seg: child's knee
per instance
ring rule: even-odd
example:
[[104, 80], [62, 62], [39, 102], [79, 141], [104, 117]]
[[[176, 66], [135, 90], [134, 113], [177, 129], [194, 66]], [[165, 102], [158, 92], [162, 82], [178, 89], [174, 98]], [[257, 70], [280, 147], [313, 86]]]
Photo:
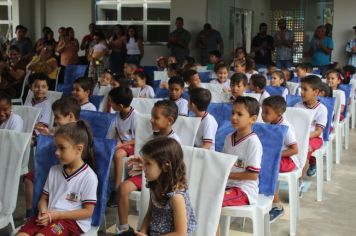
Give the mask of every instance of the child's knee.
[[21, 232], [19, 233], [17, 233], [16, 236], [29, 236], [29, 234]]
[[122, 149], [118, 149], [115, 153], [114, 157], [116, 161], [122, 160], [123, 158], [127, 157], [127, 155], [126, 151], [125, 151]]
[[135, 185], [130, 181], [125, 181], [121, 183], [119, 187], [119, 193], [120, 197], [124, 197], [128, 196], [131, 192], [135, 191]]
[[38, 236], [46, 236], [41, 233], [39, 233], [35, 235]]

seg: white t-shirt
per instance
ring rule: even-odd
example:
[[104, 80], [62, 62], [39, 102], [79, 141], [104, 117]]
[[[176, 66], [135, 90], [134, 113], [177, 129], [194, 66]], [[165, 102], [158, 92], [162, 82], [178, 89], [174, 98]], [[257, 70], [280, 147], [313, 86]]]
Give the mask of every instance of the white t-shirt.
[[223, 83], [219, 83], [221, 82], [217, 79], [213, 79], [215, 80], [211, 80], [210, 83], [213, 84], [218, 84], [222, 85], [222, 87], [229, 90], [231, 89], [230, 84], [230, 79], [228, 79]]
[[194, 144], [195, 147], [202, 147], [204, 142], [208, 142], [212, 143], [210, 150], [215, 150], [215, 138], [218, 126], [218, 125], [214, 117], [207, 112], [206, 112], [202, 118], [201, 117], [201, 122], [199, 127], [197, 133]]
[[[179, 136], [172, 130], [167, 136], [169, 138], [175, 139], [180, 145], [181, 143], [181, 141]], [[154, 132], [152, 136], [151, 136], [149, 140], [151, 140], [157, 137], [159, 137], [159, 133], [158, 132]]]
[[[86, 164], [85, 164], [69, 176], [63, 167], [64, 166], [58, 165], [52, 166], [50, 170], [43, 189], [43, 194], [48, 195], [48, 209], [54, 211], [70, 211], [82, 209], [83, 204], [96, 204], [97, 196], [97, 189], [98, 181], [95, 172]], [[91, 217], [80, 220], [76, 220], [76, 222], [83, 232], [87, 232], [91, 227]]]
[[136, 114], [137, 114], [135, 109], [131, 107], [131, 108], [129, 112], [125, 117], [121, 117], [120, 113], [118, 112], [117, 114], [117, 118], [112, 122], [108, 132], [107, 138], [112, 139], [116, 138], [119, 142], [124, 143], [128, 142], [129, 141], [134, 140], [135, 136], [136, 120]]
[[13, 130], [19, 132], [23, 132], [23, 119], [18, 115], [12, 112], [10, 116], [7, 120], [0, 124], [0, 129]]
[[86, 103], [81, 105], [81, 110], [96, 111], [97, 111], [95, 105], [89, 102]]
[[178, 107], [178, 114], [182, 116], [188, 116], [188, 101], [182, 97], [174, 101]]
[[260, 98], [259, 101], [260, 106], [262, 106], [264, 99], [268, 98], [269, 96], [270, 98], [270, 95], [265, 89], [263, 93], [262, 93]]
[[[262, 145], [257, 135], [253, 132], [238, 140], [236, 140], [235, 132], [229, 134], [225, 139], [223, 151], [221, 152], [229, 154], [236, 155], [236, 161], [231, 170], [231, 173], [239, 173], [247, 171], [258, 173], [260, 172], [262, 156], [263, 152]], [[236, 180], [228, 179], [227, 187], [239, 187], [248, 197], [250, 204], [256, 203], [258, 195], [259, 190], [258, 186], [259, 182], [258, 180]]]
[[[310, 129], [310, 132], [316, 131], [315, 130], [317, 126], [323, 128], [321, 129], [325, 129], [327, 122], [327, 118], [328, 112], [326, 107], [318, 101], [313, 107], [309, 107], [305, 104], [302, 102], [298, 102], [294, 107], [306, 109], [310, 109], [315, 111], [314, 117], [313, 117]], [[319, 137], [322, 138], [323, 136], [322, 132]]]
[[154, 91], [152, 87], [148, 85], [145, 85], [139, 92], [138, 97], [145, 98], [154, 98], [155, 96], [155, 95]]
[[37, 120], [37, 123], [41, 123], [47, 125], [49, 127], [52, 114], [52, 110], [51, 107], [52, 105], [50, 101], [46, 98], [43, 101], [39, 102], [36, 103], [34, 99], [33, 99], [28, 103], [23, 104], [26, 106], [31, 106], [36, 108], [40, 108], [41, 110], [40, 114]]
[[129, 39], [126, 45], [127, 51], [127, 55], [140, 55], [140, 51], [138, 46], [138, 42], [136, 40], [136, 43], [134, 38], [129, 38]]

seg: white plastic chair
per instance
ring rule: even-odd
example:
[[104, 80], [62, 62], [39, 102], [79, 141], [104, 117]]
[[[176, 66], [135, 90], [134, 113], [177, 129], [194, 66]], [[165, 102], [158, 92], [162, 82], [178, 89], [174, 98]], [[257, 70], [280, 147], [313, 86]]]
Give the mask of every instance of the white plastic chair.
[[154, 71], [154, 80], [168, 81], [169, 79], [168, 74], [167, 76], [167, 71]]
[[208, 71], [207, 66], [197, 66], [196, 68], [198, 73], [201, 72], [208, 72], [209, 70]]
[[12, 99], [12, 104], [16, 104], [23, 105], [23, 100], [22, 100], [24, 95], [24, 91], [26, 86], [28, 83], [28, 79], [31, 73], [31, 71], [26, 71], [26, 75], [25, 75], [21, 90], [21, 93], [19, 97], [17, 98]]
[[212, 92], [222, 92], [223, 88], [223, 86], [219, 84], [207, 83], [201, 83], [203, 88], [207, 89]]
[[[353, 114], [352, 113], [352, 107], [354, 106], [353, 99], [355, 95], [355, 90], [356, 86], [355, 82], [350, 82], [351, 86], [349, 101], [351, 103], [349, 103], [347, 115], [345, 116], [343, 121], [344, 123], [344, 135], [345, 149], [348, 150], [349, 146], [349, 136], [350, 122], [350, 118], [351, 118]], [[351, 110], [350, 108], [351, 106]]]
[[350, 107], [350, 112], [349, 112], [351, 116], [351, 128], [354, 129], [356, 125], [356, 107], [355, 98], [356, 80], [351, 78], [350, 83], [352, 86], [352, 88], [350, 96], [350, 102], [351, 100]]
[[286, 86], [288, 90], [290, 95], [295, 95], [297, 91], [300, 86], [300, 84], [298, 83], [291, 82], [287, 82]]
[[58, 67], [56, 73], [56, 78], [54, 91], [57, 91], [58, 82], [61, 69], [61, 67]]
[[133, 97], [136, 98], [138, 97], [141, 89], [139, 88], [133, 88], [132, 86], [131, 90], [133, 94]]
[[[328, 154], [329, 155], [331, 160], [327, 159], [329, 160], [329, 167], [327, 167], [327, 181], [331, 180], [332, 163], [333, 155], [333, 145], [332, 141], [335, 140], [335, 161], [338, 165], [340, 163], [341, 149], [342, 144], [341, 139], [341, 130], [339, 127], [341, 108], [341, 97], [344, 96], [342, 91], [337, 90], [333, 90], [333, 97], [335, 97], [334, 116], [333, 120], [333, 124], [334, 130], [330, 133], [329, 137]], [[327, 164], [328, 166], [328, 161]]]
[[134, 97], [131, 103], [131, 106], [137, 111], [142, 114], [151, 114], [152, 109], [154, 105], [157, 101], [162, 100], [162, 99], [141, 98]]
[[290, 235], [292, 236], [296, 235], [297, 225], [297, 218], [299, 210], [298, 182], [298, 180], [302, 175], [303, 168], [306, 163], [309, 143], [307, 138], [305, 138], [309, 136], [309, 127], [313, 117], [312, 114], [304, 109], [291, 107], [288, 107], [285, 113], [284, 112], [284, 117], [294, 128], [299, 151], [297, 155], [300, 165], [294, 170], [290, 172], [284, 173], [279, 173], [279, 181], [283, 181], [288, 183], [289, 200], [290, 214]]
[[12, 215], [15, 210], [16, 206], [20, 178], [21, 172], [21, 165], [23, 161], [23, 157], [27, 146], [31, 139], [31, 134], [27, 133], [21, 133], [9, 130], [0, 130], [0, 151], [1, 149], [0, 158], [0, 186], [2, 186], [3, 191], [0, 191], [0, 228], [5, 228], [10, 222], [13, 230], [15, 229]]

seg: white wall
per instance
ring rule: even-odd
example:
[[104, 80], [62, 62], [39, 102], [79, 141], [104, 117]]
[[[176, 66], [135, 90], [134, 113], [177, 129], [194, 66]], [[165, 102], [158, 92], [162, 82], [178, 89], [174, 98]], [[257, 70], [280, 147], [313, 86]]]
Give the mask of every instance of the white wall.
[[345, 51], [346, 43], [355, 37], [354, 30], [351, 28], [356, 25], [355, 16], [356, 8], [356, 4], [355, 0], [334, 0], [334, 19], [333, 30], [334, 48], [332, 60], [339, 62], [345, 66], [347, 62], [347, 57]]

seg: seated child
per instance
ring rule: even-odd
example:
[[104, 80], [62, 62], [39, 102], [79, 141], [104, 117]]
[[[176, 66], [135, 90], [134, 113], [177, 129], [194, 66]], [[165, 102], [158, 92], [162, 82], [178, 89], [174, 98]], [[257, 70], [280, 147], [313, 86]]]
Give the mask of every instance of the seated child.
[[125, 78], [132, 82], [133, 78], [132, 76], [136, 69], [138, 68], [137, 65], [128, 63], [124, 63], [124, 71], [123, 69], [124, 76]]
[[167, 62], [168, 66], [171, 64], [177, 63], [178, 62], [175, 56], [173, 55], [172, 55], [168, 57]]
[[38, 133], [37, 129], [40, 129], [44, 127], [48, 127], [50, 124], [51, 114], [52, 116], [51, 107], [51, 102], [47, 99], [48, 85], [48, 79], [49, 81], [48, 75], [41, 73], [34, 73], [29, 76], [29, 82], [30, 88], [33, 93], [33, 99], [27, 103], [23, 104], [26, 106], [32, 106], [36, 108], [40, 108], [41, 112], [37, 120], [37, 122], [35, 126], [35, 130], [36, 136]]
[[296, 65], [296, 71], [295, 71], [298, 78], [301, 79], [308, 75], [309, 75], [312, 70], [312, 66], [308, 63], [301, 63]]
[[115, 177], [115, 185], [108, 202], [108, 207], [116, 207], [116, 193], [119, 186], [122, 180], [123, 160], [126, 157], [128, 157], [134, 154], [135, 135], [136, 123], [136, 110], [130, 106], [133, 99], [133, 95], [130, 88], [125, 88], [120, 87], [112, 89], [109, 93], [109, 97], [111, 104], [112, 108], [117, 112], [117, 118], [113, 120], [108, 131], [107, 138], [112, 139], [116, 139], [117, 141], [116, 151], [113, 159], [114, 163]]
[[215, 66], [214, 70], [217, 75], [217, 79], [214, 79], [210, 81], [210, 83], [215, 84], [219, 84], [221, 85], [224, 92], [229, 92], [230, 90], [230, 83], [229, 74], [229, 70], [228, 66], [224, 63], [219, 63]]
[[137, 71], [138, 72], [134, 72], [133, 77], [134, 83], [134, 87], [139, 88], [140, 88], [140, 93], [139, 91], [138, 97], [143, 98], [154, 98], [155, 96], [155, 94], [153, 88], [149, 85], [147, 85], [148, 79], [148, 77], [146, 73]]
[[[195, 218], [193, 208], [189, 198], [188, 189], [185, 176], [185, 165], [183, 159], [183, 152], [179, 144], [172, 139], [166, 138], [161, 138], [152, 140], [145, 144], [142, 149], [144, 169], [150, 191], [150, 202], [149, 207], [138, 235], [191, 235], [196, 227], [197, 222]], [[154, 183], [163, 183], [159, 185]], [[177, 170], [183, 170], [178, 172]], [[168, 179], [171, 181], [166, 181]]]
[[341, 109], [340, 120], [341, 122], [344, 118], [344, 115], [343, 115], [345, 108], [346, 100], [346, 96], [344, 91], [338, 88], [339, 86], [342, 82], [342, 78], [340, 72], [336, 70], [328, 70], [326, 73], [326, 79], [328, 84], [331, 88], [332, 90], [336, 90], [341, 91], [343, 95], [341, 97]]
[[249, 88], [251, 91], [252, 92], [256, 93], [261, 94], [261, 96], [259, 100], [260, 105], [262, 105], [264, 99], [270, 96], [270, 95], [265, 89], [266, 83], [266, 79], [263, 75], [257, 74], [253, 75], [252, 75], [250, 80], [249, 83]]
[[98, 180], [96, 175], [92, 168], [94, 168], [94, 160], [92, 142], [93, 138], [89, 128], [83, 120], [77, 122], [68, 124], [61, 127], [56, 132], [55, 137], [56, 155], [60, 164], [51, 167], [46, 181], [44, 185], [41, 197], [38, 203], [38, 215], [32, 216], [19, 231], [16, 236], [40, 235], [76, 235], [80, 235], [90, 230], [92, 217], [97, 198], [97, 192]]
[[167, 59], [162, 56], [156, 59], [157, 67], [157, 71], [163, 71], [167, 70]]
[[111, 80], [112, 80], [112, 76], [110, 70], [105, 70], [101, 76], [99, 80], [96, 84], [93, 90], [93, 95], [102, 95], [98, 93], [100, 92], [100, 88], [104, 86], [106, 87], [110, 86]]
[[[287, 106], [285, 99], [280, 96], [272, 96], [265, 99], [262, 106], [262, 118], [265, 123], [273, 124], [278, 125], [283, 125], [288, 127], [288, 130], [286, 134], [282, 151], [281, 156], [280, 168], [279, 172], [282, 173], [289, 172], [293, 171], [296, 167], [300, 165], [299, 161], [296, 155], [298, 152], [298, 147], [294, 128], [287, 120], [283, 118], [283, 114], [286, 110]], [[270, 222], [273, 223], [279, 218], [284, 215], [284, 209], [280, 199], [279, 195], [278, 184], [274, 196], [273, 205], [270, 214]]]
[[3, 92], [0, 92], [0, 129], [14, 130], [15, 131], [19, 132], [23, 132], [23, 119], [18, 115], [12, 112], [12, 104], [11, 97], [7, 94]]
[[228, 135], [225, 139], [223, 150], [222, 152], [229, 154], [236, 155], [236, 161], [230, 172], [222, 205], [223, 207], [228, 206], [234, 206], [247, 205], [256, 203], [259, 191], [258, 184], [258, 176], [260, 171], [262, 155], [263, 151], [261, 143], [257, 135], [252, 130], [252, 125], [256, 122], [259, 112], [260, 107], [258, 102], [256, 99], [249, 97], [239, 97], [234, 101], [231, 119], [232, 125], [236, 131]]
[[273, 72], [272, 71], [271, 78], [271, 82], [270, 80], [271, 86], [276, 87], [284, 87], [284, 88], [283, 92], [281, 96], [285, 99], [288, 94], [288, 89], [286, 87], [286, 82], [283, 71], [277, 70]]
[[[111, 84], [110, 82], [112, 90], [114, 88], [121, 87], [130, 88], [130, 81], [127, 79], [122, 75], [115, 75], [112, 77]], [[110, 99], [108, 99], [108, 95], [103, 99], [105, 100], [104, 111], [102, 112], [112, 113], [112, 114], [117, 112], [111, 108]]]
[[199, 127], [197, 133], [194, 144], [195, 147], [205, 148], [206, 149], [215, 150], [215, 138], [218, 126], [217, 122], [213, 116], [206, 111], [210, 103], [211, 99], [211, 94], [209, 90], [202, 88], [196, 88], [189, 91], [189, 105], [188, 103], [189, 110], [195, 114], [195, 117], [201, 117], [201, 122]]
[[258, 71], [255, 70], [255, 61], [251, 58], [250, 57], [246, 57], [246, 73], [245, 73], [249, 81], [249, 79], [250, 79], [252, 75], [257, 74], [258, 74]]
[[207, 64], [207, 70], [214, 70], [215, 65], [220, 61], [221, 61], [221, 54], [219, 50], [214, 50], [209, 53], [209, 62], [211, 62]]
[[181, 69], [183, 70], [187, 70], [192, 69], [197, 70], [197, 65], [195, 59], [192, 57], [189, 56], [185, 58], [182, 64], [182, 65]]
[[169, 79], [174, 78], [172, 77], [180, 76], [180, 71], [181, 69], [179, 64], [177, 63], [173, 63], [168, 65], [167, 73], [168, 79], [169, 77], [168, 81], [161, 81], [160, 86], [160, 87], [164, 89], [168, 89], [168, 83]]
[[194, 88], [198, 88], [204, 86], [201, 83], [201, 81], [198, 72], [195, 70], [191, 70], [191, 69], [183, 72], [183, 75], [184, 81], [188, 86], [188, 90]]
[[272, 72], [277, 70], [277, 67], [275, 63], [273, 62], [272, 62], [268, 64], [267, 69], [267, 77], [270, 77], [272, 73]]
[[288, 69], [289, 68], [285, 68], [283, 69], [282, 70], [282, 71], [284, 75], [285, 81], [287, 82], [291, 80], [294, 76], [293, 72]]
[[81, 77], [74, 81], [73, 85], [72, 96], [77, 100], [81, 107], [81, 110], [97, 111], [95, 105], [90, 102], [89, 98], [92, 92], [93, 86], [92, 80], [89, 78], [85, 77]]
[[322, 82], [320, 88], [320, 90], [318, 96], [323, 97], [333, 97], [333, 91], [330, 86], [326, 83]]
[[169, 88], [169, 99], [177, 104], [178, 108], [179, 115], [186, 116], [188, 116], [188, 101], [182, 97], [182, 96], [184, 92], [184, 82], [182, 78], [177, 76], [174, 76], [176, 77], [172, 77], [168, 82]]
[[309, 142], [308, 156], [309, 162], [309, 170], [308, 167], [308, 163], [304, 166], [302, 178], [305, 177], [306, 171], [308, 176], [314, 176], [316, 173], [316, 162], [315, 157], [312, 157], [312, 153], [323, 145], [323, 139], [322, 137], [324, 128], [326, 127], [327, 121], [327, 117], [328, 113], [327, 108], [323, 104], [318, 101], [318, 96], [320, 89], [321, 83], [321, 79], [317, 76], [311, 75], [305, 77], [301, 79], [301, 92], [302, 102], [297, 103], [294, 107], [297, 107], [314, 111], [314, 116], [310, 127]]
[[[132, 232], [132, 228], [128, 225], [129, 201], [129, 196], [132, 191], [141, 190], [142, 184], [142, 158], [130, 158], [128, 162], [131, 165], [137, 164], [136, 168], [134, 168], [128, 173], [130, 177], [119, 185], [118, 205], [119, 219], [120, 225], [118, 229], [119, 235], [126, 232]], [[174, 139], [180, 144], [180, 139], [177, 134], [173, 131], [172, 127], [176, 120], [178, 116], [178, 109], [177, 105], [173, 102], [169, 100], [162, 100], [157, 102], [156, 102], [152, 110], [152, 114], [151, 119], [152, 129], [155, 131], [149, 139], [150, 140], [155, 139], [161, 137], [166, 137]], [[141, 169], [140, 166], [140, 162], [141, 164]]]
[[246, 74], [247, 71], [246, 66], [246, 59], [244, 58], [240, 59], [235, 59], [234, 62], [234, 72], [237, 73], [241, 73]]
[[244, 96], [245, 91], [247, 86], [247, 82], [248, 80], [245, 74], [241, 73], [236, 73], [231, 77], [230, 81], [231, 95], [229, 99], [230, 102], [234, 102], [237, 97]]

